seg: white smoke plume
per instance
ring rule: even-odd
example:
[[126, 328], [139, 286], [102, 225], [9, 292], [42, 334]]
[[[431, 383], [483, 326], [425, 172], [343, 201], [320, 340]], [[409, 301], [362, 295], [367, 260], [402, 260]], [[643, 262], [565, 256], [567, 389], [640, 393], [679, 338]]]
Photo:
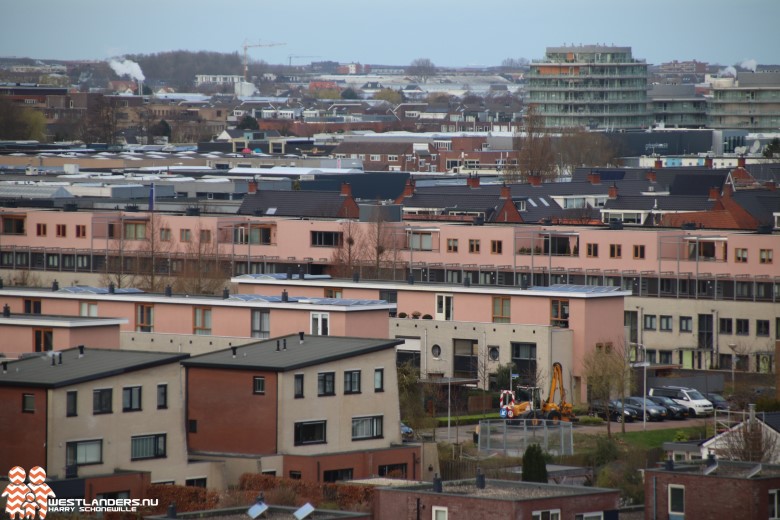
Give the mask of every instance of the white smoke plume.
[[725, 68], [720, 70], [718, 75], [721, 77], [726, 77], [730, 76], [735, 78], [737, 77], [737, 73], [736, 69], [732, 66], [728, 66]]
[[748, 59], [743, 61], [740, 65], [741, 67], [756, 73], [757, 65], [757, 61], [754, 59]]
[[125, 59], [117, 60], [113, 59], [108, 62], [110, 66], [118, 76], [128, 76], [137, 81], [143, 81], [145, 77], [138, 63]]

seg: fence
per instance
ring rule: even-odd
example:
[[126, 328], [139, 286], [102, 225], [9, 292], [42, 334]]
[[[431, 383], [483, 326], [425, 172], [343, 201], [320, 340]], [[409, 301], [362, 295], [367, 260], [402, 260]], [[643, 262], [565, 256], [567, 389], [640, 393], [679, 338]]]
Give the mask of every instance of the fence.
[[500, 453], [507, 456], [522, 456], [526, 448], [532, 444], [539, 444], [545, 452], [555, 455], [570, 455], [574, 454], [573, 445], [573, 423], [566, 422], [528, 419], [511, 421], [497, 420], [480, 420], [478, 446], [480, 451]]

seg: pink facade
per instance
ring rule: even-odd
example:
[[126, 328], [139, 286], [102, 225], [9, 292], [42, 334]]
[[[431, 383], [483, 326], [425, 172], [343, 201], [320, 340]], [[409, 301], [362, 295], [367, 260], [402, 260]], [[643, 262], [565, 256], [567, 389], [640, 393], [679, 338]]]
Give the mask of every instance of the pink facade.
[[90, 347], [114, 349], [119, 348], [119, 338], [120, 320], [101, 320], [106, 323], [96, 323], [100, 320], [86, 319], [78, 319], [44, 316], [37, 318], [28, 315], [23, 318], [14, 315], [10, 317], [0, 317], [0, 335], [3, 339], [0, 352], [7, 357], [16, 357], [20, 355], [51, 350], [61, 350], [81, 345], [89, 345]]

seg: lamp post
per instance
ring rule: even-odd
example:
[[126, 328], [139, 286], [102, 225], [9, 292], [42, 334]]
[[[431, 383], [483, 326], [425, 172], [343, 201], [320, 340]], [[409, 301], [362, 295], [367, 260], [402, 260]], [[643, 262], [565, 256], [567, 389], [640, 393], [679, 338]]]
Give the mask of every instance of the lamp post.
[[646, 430], [646, 423], [647, 413], [646, 409], [647, 393], [647, 367], [649, 364], [646, 357], [646, 349], [644, 345], [640, 343], [636, 343], [634, 344], [637, 349], [642, 351], [642, 361], [634, 364], [631, 366], [638, 367], [642, 366], [643, 370], [643, 397], [642, 401], [643, 405], [643, 430]]
[[447, 439], [448, 437], [448, 442], [451, 442], [451, 436], [450, 432], [451, 424], [451, 382], [452, 378], [451, 375], [448, 379], [448, 422], [447, 420], [448, 427], [448, 431], [447, 429], [448, 434]]
[[737, 344], [732, 343], [727, 346], [732, 350], [731, 361], [731, 373], [732, 391], [732, 395], [735, 391], [735, 374], [736, 356], [736, 352]]

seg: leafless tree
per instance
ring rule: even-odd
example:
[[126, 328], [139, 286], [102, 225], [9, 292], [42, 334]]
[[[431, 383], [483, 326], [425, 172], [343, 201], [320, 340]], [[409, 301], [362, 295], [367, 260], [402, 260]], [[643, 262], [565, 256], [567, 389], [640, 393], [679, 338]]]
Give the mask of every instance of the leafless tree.
[[436, 67], [432, 61], [427, 58], [419, 58], [414, 60], [413, 60], [406, 70], [407, 74], [413, 77], [418, 81], [424, 84], [428, 79], [436, 74]]
[[[629, 361], [624, 342], [603, 341], [596, 344], [594, 348], [586, 353], [583, 362], [583, 368], [589, 391], [589, 401], [600, 400], [605, 404], [617, 393], [623, 401], [629, 383], [631, 374]], [[607, 427], [608, 435], [611, 436], [611, 424], [609, 420], [609, 411], [605, 409], [607, 420]]]
[[563, 169], [571, 171], [578, 167], [594, 167], [615, 165], [619, 162], [616, 151], [609, 139], [603, 133], [589, 132], [583, 129], [577, 128], [565, 131], [557, 142], [556, 151], [560, 160], [558, 165]]
[[186, 244], [183, 260], [178, 260], [181, 264], [173, 285], [174, 290], [187, 294], [214, 294], [228, 282], [228, 276], [222, 271], [218, 253], [217, 237], [213, 236], [211, 229], [203, 227], [199, 222], [197, 228], [193, 229], [189, 240]]
[[538, 112], [538, 108], [533, 104], [528, 106], [521, 130], [513, 135], [513, 149], [518, 153], [519, 159], [516, 167], [509, 167], [504, 174], [506, 180], [527, 182], [529, 177], [534, 176], [546, 181], [554, 180], [558, 175], [551, 135], [547, 131], [544, 121], [544, 117]]
[[392, 255], [395, 245], [393, 238], [394, 232], [394, 225], [386, 220], [381, 206], [375, 206], [375, 210], [365, 231], [365, 257], [366, 263], [370, 265], [371, 272], [367, 275], [377, 279], [382, 279], [382, 267]]
[[170, 267], [168, 263], [173, 252], [173, 244], [170, 229], [165, 218], [160, 213], [150, 212], [147, 226], [146, 235], [138, 249], [140, 260], [139, 271], [137, 282], [141, 289], [152, 292], [162, 292], [165, 286], [170, 283]]
[[349, 277], [354, 272], [364, 257], [365, 247], [365, 242], [360, 223], [352, 219], [347, 219], [342, 222], [342, 238], [341, 242], [332, 254], [332, 259], [331, 263], [334, 275], [341, 277]]
[[778, 445], [777, 434], [771, 431], [768, 426], [753, 415], [748, 415], [746, 419], [721, 435], [714, 445], [714, 451], [718, 458], [727, 460], [757, 462], [767, 463], [774, 462], [778, 454]]

